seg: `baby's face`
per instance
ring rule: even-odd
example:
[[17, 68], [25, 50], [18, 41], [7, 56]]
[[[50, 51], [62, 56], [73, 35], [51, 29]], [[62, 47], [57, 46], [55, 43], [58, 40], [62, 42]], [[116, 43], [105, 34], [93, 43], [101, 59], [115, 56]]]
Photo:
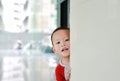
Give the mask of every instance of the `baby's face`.
[[70, 54], [70, 34], [69, 30], [60, 30], [56, 31], [53, 35], [52, 39], [53, 43], [53, 50], [57, 55], [58, 53], [61, 57], [65, 58], [63, 57], [68, 57]]

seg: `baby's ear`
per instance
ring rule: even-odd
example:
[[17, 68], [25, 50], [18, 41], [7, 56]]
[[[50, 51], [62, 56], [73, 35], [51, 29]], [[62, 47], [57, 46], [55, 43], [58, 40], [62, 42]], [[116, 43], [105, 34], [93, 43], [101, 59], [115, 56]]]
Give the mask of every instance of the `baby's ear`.
[[56, 53], [55, 50], [55, 49], [56, 48], [52, 47], [53, 52]]

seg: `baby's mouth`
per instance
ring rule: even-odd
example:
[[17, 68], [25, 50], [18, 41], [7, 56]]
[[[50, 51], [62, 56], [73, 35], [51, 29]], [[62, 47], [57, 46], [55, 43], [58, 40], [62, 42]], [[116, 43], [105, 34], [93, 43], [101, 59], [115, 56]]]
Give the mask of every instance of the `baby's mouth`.
[[63, 52], [69, 49], [67, 48], [63, 48], [61, 51]]

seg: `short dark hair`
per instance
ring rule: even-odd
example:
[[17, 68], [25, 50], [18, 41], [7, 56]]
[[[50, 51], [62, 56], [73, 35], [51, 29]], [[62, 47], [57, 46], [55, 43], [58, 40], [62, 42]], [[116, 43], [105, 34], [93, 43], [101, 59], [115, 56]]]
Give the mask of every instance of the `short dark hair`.
[[60, 27], [56, 28], [52, 33], [51, 36], [51, 40], [52, 44], [53, 44], [52, 40], [53, 36], [54, 33], [59, 30], [71, 30], [67, 27]]

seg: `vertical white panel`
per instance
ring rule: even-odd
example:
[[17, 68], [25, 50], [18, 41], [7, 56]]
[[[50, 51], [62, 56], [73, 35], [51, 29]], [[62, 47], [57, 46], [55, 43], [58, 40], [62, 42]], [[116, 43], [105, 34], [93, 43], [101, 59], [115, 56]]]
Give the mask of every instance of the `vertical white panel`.
[[71, 62], [72, 70], [71, 81], [120, 81], [120, 77], [119, 79], [120, 73], [120, 29], [120, 4], [119, 6], [120, 2], [119, 0], [71, 0], [70, 5], [70, 16], [71, 36]]

